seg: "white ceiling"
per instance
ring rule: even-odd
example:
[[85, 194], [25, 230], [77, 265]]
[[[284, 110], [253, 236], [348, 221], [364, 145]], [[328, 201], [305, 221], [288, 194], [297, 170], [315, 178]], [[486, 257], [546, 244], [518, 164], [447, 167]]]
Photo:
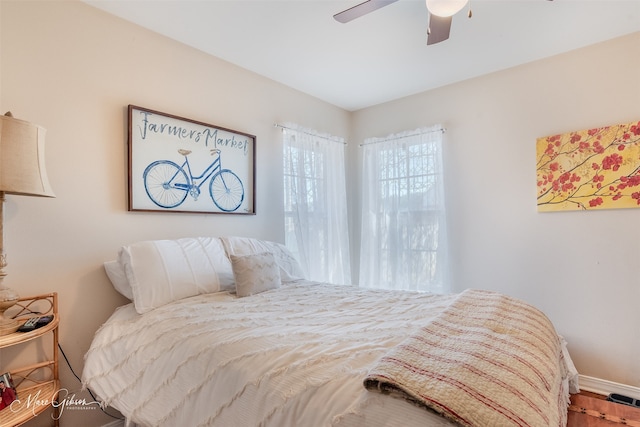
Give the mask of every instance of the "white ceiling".
[[454, 16], [450, 39], [437, 45], [426, 46], [427, 13], [424, 0], [401, 0], [346, 24], [335, 22], [333, 15], [364, 0], [84, 0], [89, 4], [269, 78], [348, 110], [352, 111], [549, 56], [640, 30], [640, 0], [471, 0], [473, 18], [467, 19], [466, 10]]

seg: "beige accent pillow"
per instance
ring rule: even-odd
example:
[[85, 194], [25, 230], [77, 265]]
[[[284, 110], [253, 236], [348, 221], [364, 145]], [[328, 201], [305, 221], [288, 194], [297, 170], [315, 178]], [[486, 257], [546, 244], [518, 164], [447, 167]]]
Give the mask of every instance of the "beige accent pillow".
[[301, 266], [298, 261], [288, 249], [286, 246], [279, 243], [252, 238], [232, 236], [229, 236], [220, 238], [228, 255], [246, 255], [267, 252], [272, 252], [280, 269], [280, 275], [283, 282], [304, 279], [305, 275]]
[[280, 269], [273, 254], [269, 252], [259, 253], [239, 256], [237, 255], [230, 255], [236, 287], [236, 293], [238, 297], [243, 297], [278, 288], [281, 282]]

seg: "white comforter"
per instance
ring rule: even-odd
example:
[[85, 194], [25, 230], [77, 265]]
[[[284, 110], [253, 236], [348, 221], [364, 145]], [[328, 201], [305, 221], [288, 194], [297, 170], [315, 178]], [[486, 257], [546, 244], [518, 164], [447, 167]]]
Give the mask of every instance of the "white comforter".
[[450, 426], [445, 419], [401, 399], [367, 391], [362, 383], [373, 364], [418, 327], [441, 312], [455, 297], [425, 294], [370, 290], [304, 282], [296, 282], [254, 296], [239, 298], [225, 292], [192, 297], [160, 307], [142, 315], [136, 313], [132, 304], [119, 308], [97, 333], [86, 358], [82, 381], [105, 403], [121, 411], [129, 421], [145, 426], [278, 426], [344, 426]]

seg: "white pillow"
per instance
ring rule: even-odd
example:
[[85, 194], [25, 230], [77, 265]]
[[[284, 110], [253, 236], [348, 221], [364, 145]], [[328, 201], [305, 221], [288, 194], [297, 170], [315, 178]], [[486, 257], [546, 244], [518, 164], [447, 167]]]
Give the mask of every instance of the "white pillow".
[[140, 242], [121, 248], [118, 260], [123, 267], [132, 290], [133, 299], [136, 311], [141, 314], [168, 303], [184, 298], [200, 294], [216, 292], [233, 288], [233, 273], [230, 262], [219, 239], [208, 237], [199, 237], [174, 240], [161, 240]]
[[104, 267], [107, 275], [114, 287], [117, 291], [128, 299], [133, 300], [133, 292], [131, 287], [127, 279], [124, 269], [120, 263], [114, 260], [115, 261], [110, 261], [104, 262]]
[[279, 288], [281, 282], [280, 269], [273, 254], [269, 252], [260, 253], [240, 256], [230, 255], [236, 286], [236, 293], [238, 297], [243, 297], [264, 292], [268, 290]]
[[303, 270], [298, 261], [289, 250], [287, 247], [279, 243], [251, 238], [230, 236], [232, 237], [222, 237], [220, 238], [229, 256], [234, 255], [247, 255], [265, 252], [269, 252], [273, 254], [280, 269], [281, 281], [292, 281], [306, 278]]

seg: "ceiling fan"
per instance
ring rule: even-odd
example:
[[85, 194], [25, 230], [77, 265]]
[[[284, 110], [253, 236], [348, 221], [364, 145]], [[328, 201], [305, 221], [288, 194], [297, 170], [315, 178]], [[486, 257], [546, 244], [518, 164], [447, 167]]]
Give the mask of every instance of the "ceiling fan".
[[[453, 16], [465, 7], [470, 0], [426, 0], [426, 6], [429, 13], [429, 22], [427, 32], [427, 45], [435, 44], [443, 41], [449, 38], [452, 19]], [[350, 8], [338, 13], [332, 16], [337, 22], [345, 23], [374, 11], [399, 0], [367, 0]], [[472, 13], [470, 8], [467, 16], [471, 19]]]
[[[426, 0], [426, 5], [429, 12], [429, 23], [427, 33], [427, 45], [429, 45], [441, 42], [449, 38], [452, 19], [453, 15], [459, 12], [470, 0]], [[334, 15], [334, 19], [339, 22], [345, 23], [374, 11], [399, 0], [368, 0]], [[471, 10], [469, 10], [469, 17], [471, 17]]]

